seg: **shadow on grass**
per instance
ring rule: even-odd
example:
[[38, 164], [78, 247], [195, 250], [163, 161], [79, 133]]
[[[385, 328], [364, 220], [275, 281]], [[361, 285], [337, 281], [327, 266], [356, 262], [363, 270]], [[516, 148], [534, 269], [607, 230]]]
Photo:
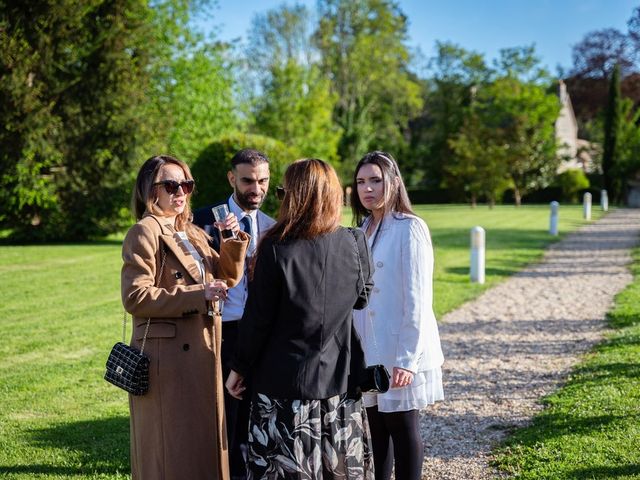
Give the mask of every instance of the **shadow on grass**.
[[[506, 250], [523, 248], [527, 249], [540, 248], [545, 246], [558, 240], [558, 239], [541, 230], [519, 230], [499, 228], [487, 230], [487, 248], [493, 248], [498, 245], [500, 249]], [[449, 248], [453, 247], [466, 248], [470, 247], [470, 234], [469, 230], [460, 228], [440, 228], [434, 229], [431, 233], [433, 243], [436, 249], [438, 245], [445, 245]]]
[[516, 444], [526, 445], [533, 448], [535, 444], [541, 440], [548, 440], [565, 436], [588, 435], [594, 432], [599, 432], [603, 429], [615, 424], [622, 425], [629, 419], [624, 415], [615, 415], [611, 414], [599, 415], [595, 415], [584, 418], [570, 415], [565, 412], [560, 413], [547, 413], [535, 418], [531, 426], [521, 430], [511, 439], [506, 442], [507, 444], [514, 440]]
[[[552, 236], [546, 231], [538, 229], [522, 229], [487, 228], [486, 233], [486, 245], [487, 251], [496, 248], [503, 250], [532, 249], [544, 248], [561, 240], [565, 242], [563, 247], [575, 251], [587, 251], [600, 250], [606, 247], [607, 250], [629, 249], [629, 233], [628, 228], [583, 231], [576, 235], [563, 234], [558, 237]], [[459, 228], [443, 228], [441, 229], [434, 229], [431, 233], [434, 246], [445, 245], [449, 248], [462, 248], [466, 249], [470, 247], [470, 230]]]
[[[640, 323], [640, 313], [635, 309], [629, 309], [625, 311], [615, 311], [608, 314], [608, 319], [611, 327], [618, 329], [633, 326]], [[640, 339], [636, 337], [637, 343], [640, 343]]]
[[584, 479], [605, 479], [616, 478], [616, 479], [640, 474], [640, 464], [627, 464], [629, 465], [608, 466], [594, 467], [578, 468], [568, 472], [569, 478]]
[[[510, 276], [517, 273], [518, 269], [498, 268], [485, 268], [485, 276], [494, 276], [505, 277]], [[468, 276], [470, 272], [470, 267], [450, 267], [443, 270], [447, 273], [462, 275]]]
[[81, 242], [79, 241], [71, 241], [67, 242], [63, 241], [57, 242], [42, 242], [25, 240], [21, 240], [9, 238], [0, 238], [0, 246], [36, 246], [40, 247], [61, 246], [77, 246], [100, 245], [104, 245], [108, 246], [115, 245], [122, 245], [122, 239], [105, 239], [89, 240]]
[[32, 475], [41, 474], [86, 476], [96, 474], [128, 474], [130, 470], [129, 455], [129, 417], [114, 417], [95, 420], [61, 424], [41, 429], [35, 429], [28, 432], [34, 446], [45, 449], [56, 449], [70, 452], [67, 458], [55, 463], [38, 463], [18, 465], [0, 465], [0, 478], [6, 474], [23, 474]]
[[[630, 360], [626, 363], [620, 362], [616, 363], [602, 364], [595, 366], [580, 366], [575, 369], [576, 373], [582, 376], [579, 386], [590, 386], [594, 384], [605, 384], [620, 379], [626, 378], [631, 379], [640, 378], [640, 365]], [[621, 341], [619, 345], [624, 345]]]

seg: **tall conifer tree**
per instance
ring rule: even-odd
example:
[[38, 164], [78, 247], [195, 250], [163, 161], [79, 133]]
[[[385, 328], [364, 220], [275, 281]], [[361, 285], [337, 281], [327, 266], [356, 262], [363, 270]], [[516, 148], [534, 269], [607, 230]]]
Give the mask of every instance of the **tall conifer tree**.
[[620, 79], [620, 70], [617, 63], [612, 72], [609, 87], [609, 93], [607, 105], [605, 113], [604, 140], [602, 163], [604, 185], [611, 199], [615, 202], [620, 201], [621, 189], [621, 183], [619, 178], [616, 179], [615, 168], [618, 152], [619, 131], [621, 120], [621, 102]]

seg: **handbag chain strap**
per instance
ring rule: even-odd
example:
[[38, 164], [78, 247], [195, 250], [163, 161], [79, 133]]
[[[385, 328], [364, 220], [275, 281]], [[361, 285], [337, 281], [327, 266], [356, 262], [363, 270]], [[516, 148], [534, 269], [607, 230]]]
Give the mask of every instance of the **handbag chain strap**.
[[[147, 337], [150, 326], [150, 317], [148, 317], [141, 347], [140, 351], [143, 353], [146, 342]], [[163, 273], [165, 264], [166, 256], [166, 250], [164, 247], [161, 261], [161, 265], [158, 277], [158, 282], [162, 277]], [[126, 328], [127, 314], [126, 310], [123, 310], [124, 315], [123, 318], [123, 343], [126, 343]]]
[[365, 295], [366, 303], [367, 303], [365, 315], [369, 320], [370, 325], [371, 329], [371, 333], [375, 354], [378, 359], [378, 363], [380, 363], [380, 357], [378, 349], [376, 340], [376, 336], [372, 319], [368, 313], [368, 308], [369, 300], [366, 286], [363, 273], [360, 253], [355, 234], [353, 230], [349, 229], [349, 230], [353, 237], [356, 250], [358, 260], [359, 276], [359, 281], [362, 281], [363, 290]]

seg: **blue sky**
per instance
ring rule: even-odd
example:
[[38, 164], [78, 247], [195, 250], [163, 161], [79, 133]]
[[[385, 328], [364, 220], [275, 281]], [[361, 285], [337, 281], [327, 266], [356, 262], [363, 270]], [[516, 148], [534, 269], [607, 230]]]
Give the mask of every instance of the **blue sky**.
[[[409, 19], [409, 47], [419, 47], [425, 57], [433, 56], [436, 40], [454, 42], [467, 49], [484, 53], [488, 62], [497, 57], [500, 48], [530, 45], [535, 43], [537, 55], [552, 73], [556, 73], [556, 66], [560, 65], [567, 69], [572, 65], [571, 53], [573, 45], [581, 41], [587, 32], [608, 28], [616, 28], [626, 33], [626, 23], [638, 2], [629, 0], [422, 0], [400, 0], [400, 7]], [[211, 23], [217, 27], [220, 40], [231, 40], [239, 37], [244, 40], [254, 15], [283, 4], [303, 3], [313, 9], [316, 0], [301, 0], [297, 2], [280, 0], [218, 0], [218, 7], [214, 11]]]

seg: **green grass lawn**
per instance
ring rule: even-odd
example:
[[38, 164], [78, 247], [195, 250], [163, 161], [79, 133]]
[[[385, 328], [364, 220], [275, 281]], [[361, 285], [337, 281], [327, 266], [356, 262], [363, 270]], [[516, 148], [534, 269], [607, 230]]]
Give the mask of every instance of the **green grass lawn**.
[[616, 297], [615, 307], [609, 315], [610, 324], [616, 330], [576, 368], [565, 386], [543, 400], [547, 408], [536, 417], [531, 426], [516, 432], [498, 451], [496, 465], [519, 479], [640, 479], [640, 249], [635, 249], [633, 268], [634, 282]]
[[[2, 336], [0, 349], [0, 477], [13, 479], [42, 478], [126, 478], [129, 473], [127, 395], [102, 380], [106, 357], [113, 343], [120, 339], [122, 312], [119, 289], [120, 243], [116, 240], [77, 245], [0, 246], [0, 329]], [[436, 257], [435, 287], [436, 309], [439, 315], [457, 306], [541, 256], [543, 248], [555, 239], [548, 234], [548, 206], [499, 206], [492, 210], [482, 207], [471, 209], [466, 206], [418, 206], [417, 210], [427, 221], [431, 229]], [[469, 248], [469, 229], [477, 224], [487, 230], [487, 283], [483, 286], [470, 284], [468, 280]], [[580, 206], [562, 206], [560, 229], [564, 233], [583, 224]], [[594, 217], [601, 213], [594, 208]]]
[[[435, 257], [434, 288], [434, 307], [438, 318], [466, 301], [479, 295], [481, 292], [520, 270], [528, 264], [540, 259], [546, 246], [558, 239], [549, 235], [549, 207], [545, 205], [515, 207], [505, 205], [497, 206], [492, 209], [485, 207], [471, 208], [467, 206], [453, 205], [418, 205], [415, 210], [427, 223], [431, 231]], [[469, 283], [470, 245], [470, 231], [475, 225], [485, 228], [486, 242], [486, 280], [484, 285]], [[577, 205], [561, 207], [559, 215], [559, 231], [561, 236], [586, 223], [582, 218], [582, 207]], [[593, 208], [592, 219], [598, 219], [602, 214], [599, 208]]]

